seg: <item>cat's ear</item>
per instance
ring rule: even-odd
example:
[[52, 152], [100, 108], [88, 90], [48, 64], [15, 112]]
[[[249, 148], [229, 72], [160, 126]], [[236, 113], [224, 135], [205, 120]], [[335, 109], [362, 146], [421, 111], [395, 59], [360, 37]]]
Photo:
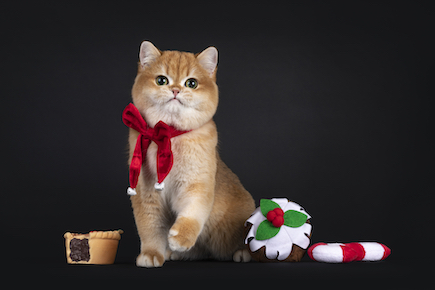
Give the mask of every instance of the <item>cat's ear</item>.
[[151, 42], [147, 41], [143, 41], [140, 47], [139, 57], [140, 63], [142, 67], [143, 68], [150, 65], [153, 62], [161, 55], [161, 53]]
[[216, 48], [214, 47], [209, 47], [197, 55], [197, 59], [203, 68], [209, 73], [210, 77], [213, 76], [214, 73], [216, 69], [218, 60], [218, 52]]

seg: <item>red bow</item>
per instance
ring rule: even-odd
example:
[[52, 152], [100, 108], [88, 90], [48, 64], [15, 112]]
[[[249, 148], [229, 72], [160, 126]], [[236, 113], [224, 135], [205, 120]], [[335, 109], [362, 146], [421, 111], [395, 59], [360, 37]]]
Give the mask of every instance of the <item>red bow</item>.
[[145, 160], [147, 151], [149, 144], [153, 141], [157, 144], [158, 148], [157, 155], [157, 175], [159, 184], [163, 182], [163, 181], [169, 173], [173, 165], [173, 155], [171, 149], [171, 138], [188, 132], [190, 131], [180, 131], [160, 121], [152, 128], [150, 128], [141, 115], [138, 109], [131, 103], [124, 109], [122, 117], [125, 125], [139, 132], [130, 167], [130, 185], [132, 189], [136, 188], [138, 181], [138, 179], [142, 165]]

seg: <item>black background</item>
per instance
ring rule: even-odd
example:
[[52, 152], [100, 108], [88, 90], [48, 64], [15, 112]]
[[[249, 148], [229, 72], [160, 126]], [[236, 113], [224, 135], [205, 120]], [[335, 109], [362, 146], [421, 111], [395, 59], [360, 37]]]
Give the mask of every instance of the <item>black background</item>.
[[[431, 201], [434, 190], [433, 128], [430, 122], [433, 109], [433, 53], [432, 6], [411, 1], [342, 1], [231, 2], [211, 3], [204, 2], [124, 1], [86, 2], [37, 1], [30, 3], [2, 4], [1, 56], [2, 62], [1, 113], [2, 175], [1, 213], [2, 242], [7, 244], [6, 256], [17, 262], [11, 269], [36, 273], [34, 277], [73, 277], [151, 280], [165, 278], [257, 277], [259, 273], [286, 275], [291, 279], [305, 281], [308, 276], [323, 278], [368, 277], [422, 281], [418, 274], [434, 267], [421, 265], [428, 256], [427, 245], [431, 240]], [[317, 264], [309, 260], [293, 265], [240, 264], [216, 262], [167, 262], [162, 269], [138, 269], [133, 265], [140, 246], [129, 201], [125, 193], [128, 182], [126, 140], [128, 131], [121, 119], [122, 110], [131, 100], [130, 90], [136, 73], [139, 45], [144, 40], [151, 40], [159, 49], [199, 52], [211, 45], [219, 49], [218, 82], [221, 102], [215, 118], [218, 127], [221, 157], [239, 177], [258, 204], [260, 198], [286, 197], [304, 206], [313, 218], [313, 242], [379, 241], [392, 248], [392, 255], [383, 263], [336, 265]], [[65, 265], [63, 234], [67, 231], [109, 230], [119, 228], [125, 231], [118, 250], [117, 265], [102, 267]]]

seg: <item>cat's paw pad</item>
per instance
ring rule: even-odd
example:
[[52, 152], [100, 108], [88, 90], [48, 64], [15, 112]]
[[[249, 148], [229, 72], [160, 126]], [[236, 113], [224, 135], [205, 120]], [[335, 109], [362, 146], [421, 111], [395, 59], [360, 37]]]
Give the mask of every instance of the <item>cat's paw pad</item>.
[[248, 250], [244, 249], [242, 250], [238, 250], [234, 253], [233, 257], [233, 261], [236, 262], [249, 262], [251, 260], [251, 256]]
[[139, 267], [145, 267], [149, 268], [156, 267], [160, 267], [164, 264], [165, 259], [163, 255], [156, 251], [146, 251], [139, 254], [136, 260], [136, 265]]

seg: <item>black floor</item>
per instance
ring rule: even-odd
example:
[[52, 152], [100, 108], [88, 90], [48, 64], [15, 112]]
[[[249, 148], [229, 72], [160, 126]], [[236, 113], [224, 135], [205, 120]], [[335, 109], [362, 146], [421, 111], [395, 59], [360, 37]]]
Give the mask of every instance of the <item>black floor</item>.
[[[202, 288], [214, 286], [233, 286], [239, 288], [243, 285], [247, 287], [255, 286], [271, 288], [282, 288], [285, 282], [289, 286], [283, 288], [290, 289], [297, 287], [308, 289], [321, 289], [325, 287], [343, 289], [424, 289], [432, 287], [429, 275], [434, 273], [434, 266], [423, 260], [402, 260], [398, 257], [391, 257], [381, 262], [356, 262], [348, 264], [327, 264], [314, 262], [305, 256], [301, 263], [259, 263], [255, 262], [243, 263], [208, 261], [175, 261], [166, 262], [163, 267], [154, 269], [140, 268], [136, 267], [133, 261], [127, 258], [120, 258], [112, 265], [99, 266], [93, 265], [70, 265], [60, 259], [53, 261], [32, 261], [28, 263], [18, 263], [10, 265], [11, 279], [16, 280], [16, 273], [22, 273], [23, 280], [18, 282], [27, 283], [31, 280], [34, 285], [71, 286], [83, 285], [90, 286], [113, 286], [122, 289], [132, 286], [144, 289], [148, 287], [175, 287], [183, 285], [190, 285]], [[239, 282], [236, 286], [233, 282]]]

